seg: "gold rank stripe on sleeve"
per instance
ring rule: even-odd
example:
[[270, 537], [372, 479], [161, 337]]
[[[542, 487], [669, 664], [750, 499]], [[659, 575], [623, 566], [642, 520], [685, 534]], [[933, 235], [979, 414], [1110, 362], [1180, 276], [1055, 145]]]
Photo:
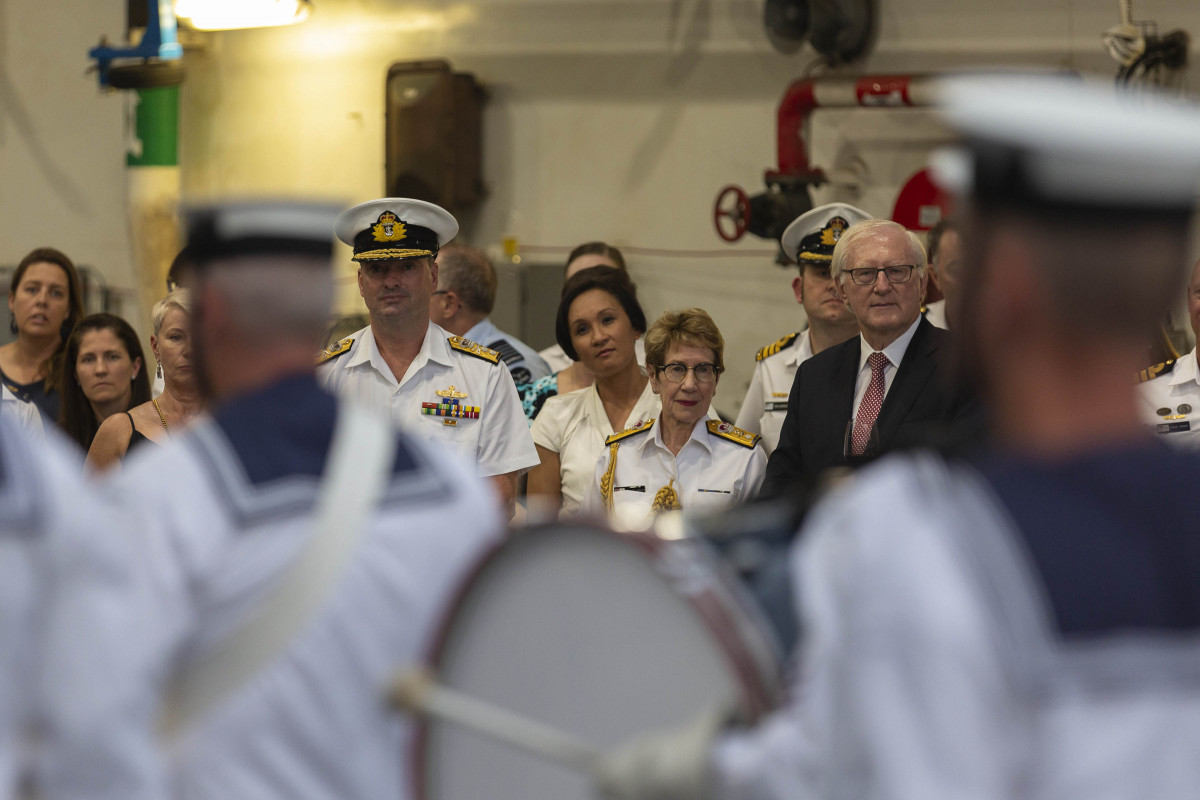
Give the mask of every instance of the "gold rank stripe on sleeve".
[[756, 361], [760, 361], [781, 351], [791, 346], [799, 336], [799, 332], [786, 335], [770, 345], [759, 350], [756, 356]]
[[627, 429], [613, 434], [607, 437], [605, 441], [606, 446], [620, 441], [630, 436], [650, 430], [654, 423], [655, 419], [649, 419], [639, 424]]
[[1170, 374], [1173, 370], [1176, 362], [1174, 359], [1170, 359], [1165, 362], [1154, 365], [1142, 370], [1138, 374], [1138, 379], [1139, 383], [1151, 380], [1162, 374]]
[[447, 340], [452, 348], [459, 351], [476, 357], [495, 364], [499, 363], [500, 357], [498, 352], [472, 341], [459, 336], [452, 336]]
[[327, 348], [320, 353], [317, 360], [318, 365], [324, 363], [349, 351], [353, 344], [354, 339], [348, 337]]
[[709, 433], [749, 448], [755, 447], [761, 438], [760, 434], [751, 433], [726, 422], [715, 420], [708, 420], [707, 425]]

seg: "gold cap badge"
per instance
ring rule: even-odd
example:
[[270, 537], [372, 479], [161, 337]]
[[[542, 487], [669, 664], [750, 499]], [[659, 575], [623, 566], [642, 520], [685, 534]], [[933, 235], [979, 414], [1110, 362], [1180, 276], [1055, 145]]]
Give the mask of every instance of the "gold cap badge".
[[375, 241], [387, 242], [392, 241], [400, 241], [406, 238], [406, 229], [404, 223], [400, 221], [393, 212], [385, 211], [379, 217], [376, 225], [372, 226]]

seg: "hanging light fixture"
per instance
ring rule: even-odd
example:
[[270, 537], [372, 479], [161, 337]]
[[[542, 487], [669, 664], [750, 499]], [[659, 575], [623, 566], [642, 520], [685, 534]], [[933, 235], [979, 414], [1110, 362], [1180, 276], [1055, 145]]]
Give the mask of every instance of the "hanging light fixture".
[[175, 14], [180, 20], [196, 30], [225, 30], [288, 25], [304, 21], [309, 16], [312, 6], [310, 0], [175, 0]]

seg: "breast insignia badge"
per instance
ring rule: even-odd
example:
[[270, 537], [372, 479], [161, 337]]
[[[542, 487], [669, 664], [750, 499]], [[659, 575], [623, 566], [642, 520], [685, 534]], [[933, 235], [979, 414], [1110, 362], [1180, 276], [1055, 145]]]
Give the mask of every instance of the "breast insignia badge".
[[467, 398], [468, 394], [457, 389], [456, 385], [451, 385], [446, 389], [438, 390], [434, 393], [443, 400], [435, 402], [422, 402], [421, 414], [444, 418], [443, 425], [453, 427], [457, 425], [457, 419], [478, 419], [482, 408], [475, 406], [461, 405], [460, 400]]

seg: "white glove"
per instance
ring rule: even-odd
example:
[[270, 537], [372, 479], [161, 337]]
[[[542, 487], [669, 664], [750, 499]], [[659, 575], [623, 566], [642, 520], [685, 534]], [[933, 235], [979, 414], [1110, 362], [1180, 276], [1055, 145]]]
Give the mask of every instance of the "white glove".
[[1123, 66], [1128, 66], [1138, 59], [1145, 51], [1146, 43], [1139, 28], [1131, 24], [1123, 23], [1109, 29], [1103, 36], [1103, 42], [1111, 57]]
[[714, 796], [711, 790], [710, 753], [717, 735], [731, 718], [727, 712], [713, 709], [703, 713], [681, 727], [640, 734], [602, 755], [593, 768], [593, 784], [597, 795], [615, 800], [705, 800]]

